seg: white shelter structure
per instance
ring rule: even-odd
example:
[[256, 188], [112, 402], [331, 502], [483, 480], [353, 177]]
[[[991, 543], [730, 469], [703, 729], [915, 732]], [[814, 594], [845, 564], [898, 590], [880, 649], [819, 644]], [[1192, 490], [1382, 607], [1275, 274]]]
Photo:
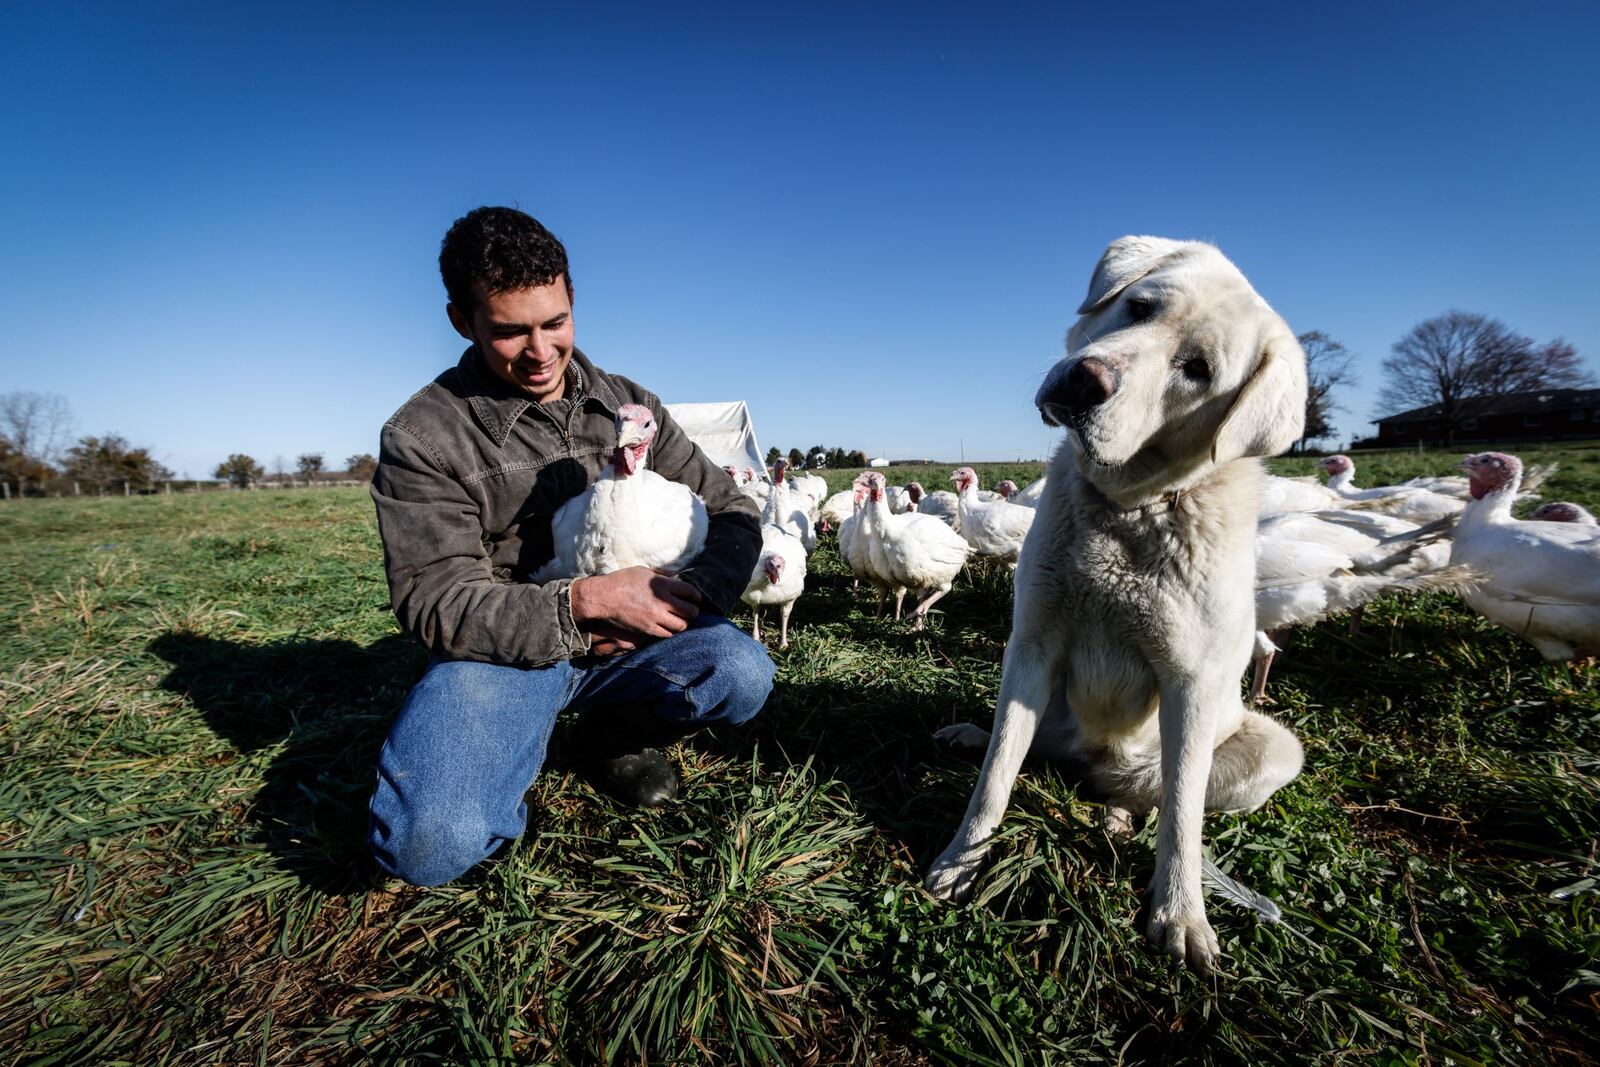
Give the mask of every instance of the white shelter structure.
[[869, 467], [876, 468], [884, 468], [889, 466], [890, 462], [887, 458], [881, 457], [869, 459]]
[[729, 466], [739, 469], [750, 467], [764, 474], [766, 467], [764, 457], [757, 440], [747, 404], [743, 401], [728, 402], [678, 403], [666, 405], [668, 411], [694, 443], [718, 466]]

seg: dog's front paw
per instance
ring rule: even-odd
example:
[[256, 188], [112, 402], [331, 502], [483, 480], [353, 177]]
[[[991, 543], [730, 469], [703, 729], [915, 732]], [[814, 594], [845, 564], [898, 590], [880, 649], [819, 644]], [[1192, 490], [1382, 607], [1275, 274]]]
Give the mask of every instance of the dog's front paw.
[[934, 896], [953, 903], [964, 903], [971, 895], [980, 870], [983, 853], [981, 849], [963, 850], [953, 843], [931, 866], [925, 879], [925, 887]]
[[933, 736], [936, 741], [957, 748], [970, 750], [985, 749], [989, 742], [990, 732], [970, 723], [959, 723], [940, 728]]
[[1148, 927], [1148, 936], [1158, 946], [1170, 955], [1202, 973], [1213, 970], [1221, 954], [1218, 940], [1202, 908], [1183, 910], [1169, 910], [1158, 907], [1153, 910]]
[[1144, 820], [1128, 809], [1113, 805], [1108, 807], [1102, 825], [1106, 832], [1114, 837], [1126, 839], [1136, 836]]

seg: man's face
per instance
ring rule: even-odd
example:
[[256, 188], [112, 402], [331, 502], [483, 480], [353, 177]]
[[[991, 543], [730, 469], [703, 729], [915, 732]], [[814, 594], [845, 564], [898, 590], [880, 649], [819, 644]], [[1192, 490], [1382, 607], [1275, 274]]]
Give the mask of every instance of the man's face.
[[477, 302], [469, 319], [452, 303], [446, 310], [458, 333], [475, 344], [494, 373], [535, 400], [543, 403], [565, 396], [565, 374], [573, 352], [573, 327], [571, 302], [562, 276], [546, 285], [492, 294], [476, 289]]

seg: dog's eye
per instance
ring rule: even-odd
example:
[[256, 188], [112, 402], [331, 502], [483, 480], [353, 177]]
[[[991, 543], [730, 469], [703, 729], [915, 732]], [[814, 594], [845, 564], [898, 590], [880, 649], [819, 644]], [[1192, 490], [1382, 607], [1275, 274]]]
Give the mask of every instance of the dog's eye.
[[1210, 365], [1205, 359], [1196, 357], [1185, 360], [1181, 365], [1181, 370], [1185, 378], [1195, 383], [1207, 383], [1211, 381], [1212, 375]]
[[1155, 311], [1155, 306], [1153, 302], [1144, 298], [1129, 298], [1125, 303], [1125, 309], [1130, 322], [1135, 323], [1143, 322], [1151, 317]]

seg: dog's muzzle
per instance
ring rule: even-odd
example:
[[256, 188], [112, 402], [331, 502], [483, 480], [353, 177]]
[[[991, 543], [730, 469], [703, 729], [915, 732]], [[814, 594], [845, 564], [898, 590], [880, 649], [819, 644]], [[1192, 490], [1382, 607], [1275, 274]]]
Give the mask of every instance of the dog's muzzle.
[[1055, 426], [1079, 426], [1093, 409], [1106, 402], [1116, 391], [1121, 378], [1114, 368], [1099, 358], [1091, 356], [1083, 358], [1072, 365], [1065, 375], [1052, 375], [1039, 392], [1035, 402], [1045, 422]]

